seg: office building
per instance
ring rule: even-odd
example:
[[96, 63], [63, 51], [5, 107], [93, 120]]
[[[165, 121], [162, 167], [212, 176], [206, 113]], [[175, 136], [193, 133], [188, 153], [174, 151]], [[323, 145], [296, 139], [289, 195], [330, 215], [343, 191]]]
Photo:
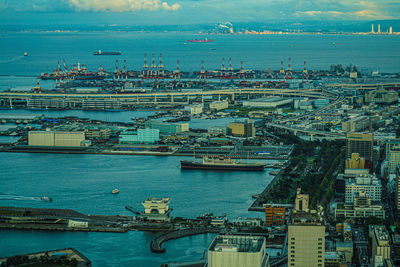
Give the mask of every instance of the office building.
[[185, 111], [192, 115], [194, 115], [201, 114], [203, 111], [203, 105], [201, 104], [193, 104], [195, 105], [190, 105], [185, 107]]
[[251, 137], [255, 136], [255, 129], [253, 121], [250, 121], [246, 119], [245, 121], [236, 121], [229, 124], [229, 127], [231, 135], [241, 137]]
[[371, 91], [367, 92], [364, 97], [365, 99], [365, 103], [370, 104], [368, 103], [383, 104], [388, 104], [397, 103], [398, 101], [398, 93], [394, 91], [388, 91], [382, 88], [378, 88], [378, 89]]
[[346, 204], [338, 203], [334, 210], [334, 214], [335, 220], [341, 220], [348, 219], [352, 220], [371, 217], [375, 217], [381, 219], [385, 219], [385, 212], [383, 206], [380, 204], [371, 202], [371, 198], [364, 192], [360, 192], [358, 195], [354, 196], [354, 204]]
[[372, 161], [373, 157], [373, 144], [374, 140], [373, 133], [347, 133], [346, 138], [346, 159], [349, 159], [353, 153], [358, 153], [360, 157], [364, 158], [365, 160]]
[[357, 175], [355, 178], [350, 178], [346, 179], [345, 186], [345, 203], [353, 203], [355, 196], [361, 192], [365, 192], [371, 199], [373, 201], [381, 201], [382, 191], [382, 186], [380, 180], [374, 175], [366, 174]]
[[283, 207], [276, 206], [270, 205], [266, 205], [265, 210], [265, 225], [269, 226], [274, 225], [281, 225], [285, 224], [285, 219], [286, 209]]
[[322, 225], [320, 217], [315, 210], [309, 210], [308, 205], [308, 195], [302, 194], [301, 193], [300, 189], [298, 189], [296, 199], [296, 206], [292, 214], [289, 226], [288, 227], [288, 266], [311, 266], [322, 267], [324, 266], [325, 242], [325, 226]]
[[189, 124], [187, 123], [180, 123], [182, 124], [176, 123], [177, 124], [171, 123], [164, 123], [152, 120], [153, 121], [148, 121], [144, 124], [146, 128], [154, 129], [158, 129], [161, 135], [162, 134], [171, 135], [175, 135], [179, 133], [189, 131]]
[[208, 266], [211, 267], [270, 267], [270, 258], [266, 251], [266, 242], [264, 237], [260, 236], [232, 235], [218, 235], [213, 241], [208, 249]]
[[370, 225], [369, 228], [369, 235], [372, 240], [372, 251], [371, 251], [373, 263], [375, 263], [375, 260], [376, 256], [381, 256], [383, 260], [390, 259], [391, 254], [391, 250], [389, 240], [389, 234], [384, 225]]
[[386, 150], [388, 165], [388, 174], [392, 174], [396, 172], [397, 165], [400, 164], [400, 144], [394, 144], [400, 141], [398, 140], [394, 141], [393, 139], [393, 142], [389, 142], [392, 144], [386, 146], [388, 150], [387, 152]]
[[77, 132], [57, 131], [29, 131], [28, 136], [28, 146], [44, 146], [67, 147], [80, 147], [84, 145], [81, 143], [85, 141], [85, 132], [81, 131]]

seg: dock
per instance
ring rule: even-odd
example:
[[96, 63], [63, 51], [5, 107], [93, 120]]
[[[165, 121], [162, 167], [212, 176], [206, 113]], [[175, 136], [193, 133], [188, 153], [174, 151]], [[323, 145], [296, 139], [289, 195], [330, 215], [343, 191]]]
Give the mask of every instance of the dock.
[[162, 243], [167, 241], [169, 240], [176, 239], [188, 236], [210, 233], [218, 233], [222, 230], [220, 229], [206, 228], [194, 228], [190, 229], [186, 229], [178, 230], [170, 232], [163, 234], [155, 239], [150, 243], [150, 248], [152, 252], [157, 253], [165, 253], [166, 249], [162, 247]]

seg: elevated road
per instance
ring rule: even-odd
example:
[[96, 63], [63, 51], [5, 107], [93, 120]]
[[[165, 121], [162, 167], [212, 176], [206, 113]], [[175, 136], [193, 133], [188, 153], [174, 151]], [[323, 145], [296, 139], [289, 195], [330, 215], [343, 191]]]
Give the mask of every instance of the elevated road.
[[287, 89], [265, 88], [236, 88], [234, 89], [228, 89], [201, 91], [194, 90], [189, 92], [187, 91], [181, 92], [171, 91], [167, 92], [145, 93], [99, 94], [73, 94], [61, 93], [7, 92], [0, 92], [0, 99], [4, 105], [8, 105], [12, 107], [14, 102], [35, 100], [44, 101], [49, 101], [53, 100], [66, 102], [66, 108], [80, 107], [84, 102], [97, 101], [118, 101], [121, 106], [131, 106], [141, 104], [187, 104], [193, 101], [200, 102], [225, 99], [236, 100], [241, 100], [267, 96], [298, 97], [321, 98], [326, 98], [333, 100], [337, 98], [336, 94], [319, 89]]

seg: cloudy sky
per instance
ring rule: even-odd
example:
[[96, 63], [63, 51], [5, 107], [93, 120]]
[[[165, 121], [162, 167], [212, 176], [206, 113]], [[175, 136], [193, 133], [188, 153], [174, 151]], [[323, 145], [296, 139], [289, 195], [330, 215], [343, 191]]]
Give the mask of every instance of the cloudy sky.
[[196, 23], [210, 23], [228, 21], [240, 22], [253, 21], [291, 21], [314, 20], [369, 20], [396, 19], [400, 18], [400, 0], [374, 0], [370, 1], [348, 0], [223, 0], [0, 0], [0, 24], [89, 24], [106, 25], [110, 24], [127, 25], [189, 24]]

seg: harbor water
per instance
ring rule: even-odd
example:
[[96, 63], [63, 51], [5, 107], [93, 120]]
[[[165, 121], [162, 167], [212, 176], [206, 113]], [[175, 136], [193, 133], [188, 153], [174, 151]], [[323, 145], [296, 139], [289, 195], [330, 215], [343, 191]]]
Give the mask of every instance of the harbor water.
[[[52, 72], [64, 58], [69, 66], [78, 62], [86, 65], [89, 70], [95, 70], [101, 65], [108, 71], [115, 69], [115, 58], [121, 63], [126, 58], [128, 69], [141, 70], [143, 63], [143, 54], [162, 53], [165, 69], [176, 69], [176, 60], [180, 59], [180, 70], [200, 70], [201, 60], [205, 60], [207, 69], [220, 69], [222, 57], [231, 58], [235, 69], [239, 68], [240, 61], [244, 60], [245, 68], [261, 69], [270, 68], [279, 69], [281, 60], [291, 57], [293, 68], [301, 70], [305, 60], [309, 69], [329, 69], [331, 64], [358, 65], [363, 71], [400, 72], [400, 36], [317, 35], [211, 36], [214, 42], [205, 44], [185, 44], [185, 40], [195, 38], [194, 34], [110, 32], [84, 33], [13, 33], [5, 32], [0, 37], [0, 90], [16, 87], [33, 87], [36, 83], [36, 77], [43, 72]], [[172, 216], [193, 217], [212, 212], [216, 215], [226, 213], [231, 220], [239, 216], [250, 217], [263, 217], [262, 213], [246, 211], [252, 202], [252, 195], [261, 192], [272, 179], [268, 169], [263, 172], [221, 172], [196, 170], [182, 171], [179, 166], [180, 157], [127, 156], [119, 155], [77, 155], [21, 153], [0, 153], [0, 206], [11, 206], [57, 208], [67, 208], [90, 214], [114, 214], [131, 215], [125, 208], [127, 204], [142, 211], [141, 202], [148, 197], [171, 197]], [[75, 247], [92, 261], [94, 266], [158, 266], [162, 263], [174, 261], [190, 261], [200, 259], [213, 238], [212, 234], [188, 237], [167, 242], [163, 245], [168, 251], [164, 254], [151, 254], [149, 243], [157, 234], [135, 231], [121, 234], [104, 233], [23, 231], [0, 230], [0, 257], [68, 247]], [[2, 110], [0, 113], [43, 114], [49, 117], [75, 116], [108, 121], [130, 122], [132, 117], [143, 117], [152, 114], [156, 111], [127, 111], [119, 112]], [[205, 120], [192, 120], [190, 127], [196, 128], [214, 125], [227, 126], [229, 119]], [[93, 56], [92, 52], [100, 49], [106, 51], [121, 51], [121, 56]], [[40, 83], [45, 88], [53, 88], [54, 81]], [[39, 201], [42, 196], [53, 197], [53, 202]], [[121, 192], [116, 195], [110, 194], [115, 187]], [[29, 56], [22, 56], [26, 50]]]

